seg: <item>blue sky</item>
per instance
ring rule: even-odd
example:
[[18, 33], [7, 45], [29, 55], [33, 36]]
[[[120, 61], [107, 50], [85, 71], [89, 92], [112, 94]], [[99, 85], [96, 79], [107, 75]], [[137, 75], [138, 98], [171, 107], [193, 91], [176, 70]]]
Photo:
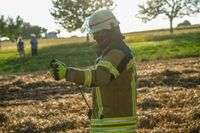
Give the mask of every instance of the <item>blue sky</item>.
[[[79, 31], [73, 32], [74, 33], [69, 33], [60, 26], [56, 24], [54, 18], [49, 14], [49, 10], [52, 6], [51, 0], [0, 0], [0, 15], [15, 17], [19, 15], [20, 16], [25, 20], [23, 21], [29, 22], [34, 25], [38, 25], [42, 27], [44, 27], [48, 29], [48, 31], [56, 31], [54, 30], [59, 29], [62, 31], [60, 36], [82, 35]], [[143, 1], [144, 0], [114, 0], [118, 6], [115, 8], [114, 13], [120, 22], [120, 26], [123, 33], [128, 32], [140, 31], [154, 29], [164, 28], [168, 28], [169, 24], [168, 20], [162, 18], [158, 18], [154, 20], [147, 23], [144, 23], [139, 19], [134, 16], [137, 14], [137, 5]], [[179, 23], [183, 22], [185, 20], [189, 20], [192, 24], [196, 24], [200, 23], [200, 15], [192, 17], [190, 17], [178, 18], [174, 20], [174, 26], [175, 26]]]

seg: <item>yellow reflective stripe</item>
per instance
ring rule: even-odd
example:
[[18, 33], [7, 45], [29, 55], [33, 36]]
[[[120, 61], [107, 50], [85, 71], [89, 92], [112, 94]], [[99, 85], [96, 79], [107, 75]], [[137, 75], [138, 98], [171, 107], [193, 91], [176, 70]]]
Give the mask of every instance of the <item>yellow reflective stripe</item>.
[[133, 115], [136, 115], [136, 96], [137, 98], [136, 91], [137, 82], [136, 79], [137, 81], [136, 77], [136, 73], [135, 66], [133, 66], [132, 79], [131, 83], [132, 95], [132, 107]]
[[127, 68], [128, 70], [134, 66], [135, 66], [135, 59], [133, 59], [135, 58], [131, 59], [127, 65]]
[[107, 68], [111, 74], [113, 74], [115, 78], [118, 76], [119, 76], [119, 71], [113, 66], [111, 62], [103, 60], [101, 60], [101, 62], [100, 60], [98, 64], [96, 64], [96, 69], [99, 65], [100, 66]]
[[97, 58], [96, 61], [100, 60], [102, 57], [103, 56], [101, 56]]
[[91, 125], [96, 126], [102, 125], [100, 126], [107, 125], [117, 125], [121, 124], [119, 125], [125, 124], [123, 125], [128, 124], [136, 124], [136, 121], [137, 117], [135, 116], [131, 116], [133, 117], [129, 117], [115, 118], [111, 118], [97, 119], [92, 119], [91, 121]]
[[127, 65], [127, 70], [131, 69], [131, 67], [133, 72], [132, 73], [131, 90], [132, 88], [132, 104], [133, 108], [132, 106], [133, 115], [136, 115], [136, 99], [137, 95], [136, 94], [137, 80], [136, 73], [135, 62], [135, 58], [132, 58]]
[[86, 70], [85, 72], [85, 76], [84, 85], [89, 86], [91, 85], [92, 81], [92, 72], [90, 70]]
[[[116, 117], [108, 118], [104, 118], [104, 120], [119, 120], [132, 119], [138, 117], [136, 116], [129, 116], [127, 117]], [[91, 119], [94, 120], [100, 120], [98, 119]]]
[[103, 112], [103, 106], [101, 97], [100, 88], [101, 87], [96, 87], [96, 92], [97, 100], [98, 110], [99, 118], [100, 118]]
[[112, 133], [112, 132], [116, 133], [121, 132], [131, 132], [132, 130], [132, 132], [136, 131], [136, 125], [131, 125], [127, 126], [122, 126], [108, 127], [99, 127], [101, 128], [96, 127], [92, 127], [90, 132], [93, 133], [99, 132], [97, 133], [101, 132], [106, 132], [107, 133], [111, 132]]

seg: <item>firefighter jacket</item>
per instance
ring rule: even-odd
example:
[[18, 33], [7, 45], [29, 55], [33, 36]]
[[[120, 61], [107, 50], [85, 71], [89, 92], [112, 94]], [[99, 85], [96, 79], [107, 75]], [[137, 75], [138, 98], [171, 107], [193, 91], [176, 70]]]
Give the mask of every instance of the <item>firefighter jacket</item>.
[[100, 57], [96, 59], [96, 61], [94, 69], [86, 69], [86, 70], [74, 68], [69, 68], [67, 73], [66, 80], [74, 82], [80, 84], [93, 87], [92, 94], [93, 95], [92, 100], [92, 113], [91, 126], [90, 133], [110, 132], [119, 133], [136, 132], [136, 87], [137, 83], [136, 78], [136, 72], [134, 58], [130, 50], [126, 44], [122, 41], [111, 45], [104, 50]]

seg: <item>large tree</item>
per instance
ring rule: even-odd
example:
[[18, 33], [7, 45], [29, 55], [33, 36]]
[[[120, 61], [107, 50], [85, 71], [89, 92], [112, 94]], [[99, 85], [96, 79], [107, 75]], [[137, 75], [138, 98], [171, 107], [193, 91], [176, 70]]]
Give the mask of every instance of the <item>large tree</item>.
[[145, 22], [150, 21], [154, 19], [160, 15], [163, 15], [169, 19], [170, 25], [170, 32], [173, 33], [173, 20], [178, 17], [182, 18], [181, 17], [194, 15], [200, 12], [200, 0], [146, 0], [143, 4], [139, 5], [138, 4], [139, 9], [139, 13], [138, 13], [137, 17], [142, 19]]
[[96, 10], [100, 8], [107, 7], [109, 8], [110, 7], [113, 5], [113, 1], [111, 0], [52, 0], [53, 6], [50, 10], [51, 15], [57, 20], [57, 24], [58, 23], [69, 32], [75, 31], [81, 27], [83, 23], [85, 18], [89, 16]]
[[23, 32], [22, 33], [22, 37], [28, 39], [31, 37], [31, 34], [35, 34], [38, 38], [40, 38], [42, 33], [46, 33], [47, 31], [47, 29], [45, 28], [43, 28], [39, 26], [35, 25], [31, 25], [30, 23], [26, 22], [23, 24], [22, 30]]

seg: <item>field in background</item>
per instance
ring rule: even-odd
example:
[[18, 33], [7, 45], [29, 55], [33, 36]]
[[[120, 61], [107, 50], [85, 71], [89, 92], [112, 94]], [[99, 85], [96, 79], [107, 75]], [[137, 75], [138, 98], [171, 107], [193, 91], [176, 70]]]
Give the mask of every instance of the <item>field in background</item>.
[[[49, 63], [52, 58], [56, 58], [66, 63], [67, 66], [73, 66], [84, 67], [89, 65], [93, 65], [94, 61], [96, 57], [95, 52], [90, 47], [96, 43], [92, 40], [86, 43], [86, 37], [73, 37], [69, 38], [47, 39], [39, 40], [39, 52], [37, 57], [32, 57], [30, 53], [30, 47], [29, 40], [25, 40], [25, 46], [26, 58], [20, 60], [16, 49], [16, 44], [7, 42], [1, 44], [2, 47], [0, 51], [0, 74], [24, 73], [36, 71], [45, 71], [49, 69]], [[137, 62], [149, 60], [166, 59], [172, 58], [195, 57], [200, 55], [200, 27], [191, 28], [181, 29], [176, 30], [172, 36], [169, 31], [163, 30], [147, 31], [143, 32], [127, 33], [125, 34], [126, 38], [125, 40], [129, 46], [133, 51], [135, 55]]]
[[174, 28], [174, 32], [172, 35], [169, 31], [169, 29], [160, 29], [154, 30], [142, 31], [126, 33], [124, 34], [129, 37], [130, 41], [133, 40], [131, 41], [137, 42], [146, 41], [150, 41], [155, 40], [161, 38], [163, 39], [163, 36], [166, 40], [166, 38], [170, 38], [174, 36], [174, 35], [178, 35], [186, 33], [186, 34], [188, 33], [199, 32], [200, 30], [200, 26], [199, 25], [195, 26], [188, 26], [184, 27]]
[[[67, 38], [56, 38], [50, 39], [52, 38], [44, 39], [38, 39], [39, 42], [41, 47], [55, 45], [66, 44], [75, 43], [84, 42], [86, 40], [85, 37], [71, 37]], [[6, 42], [1, 43], [0, 41], [1, 45], [1, 48], [4, 49], [11, 49], [16, 47], [16, 43], [14, 42], [6, 41], [8, 42]], [[24, 40], [25, 46], [26, 47], [30, 47], [30, 40]]]

